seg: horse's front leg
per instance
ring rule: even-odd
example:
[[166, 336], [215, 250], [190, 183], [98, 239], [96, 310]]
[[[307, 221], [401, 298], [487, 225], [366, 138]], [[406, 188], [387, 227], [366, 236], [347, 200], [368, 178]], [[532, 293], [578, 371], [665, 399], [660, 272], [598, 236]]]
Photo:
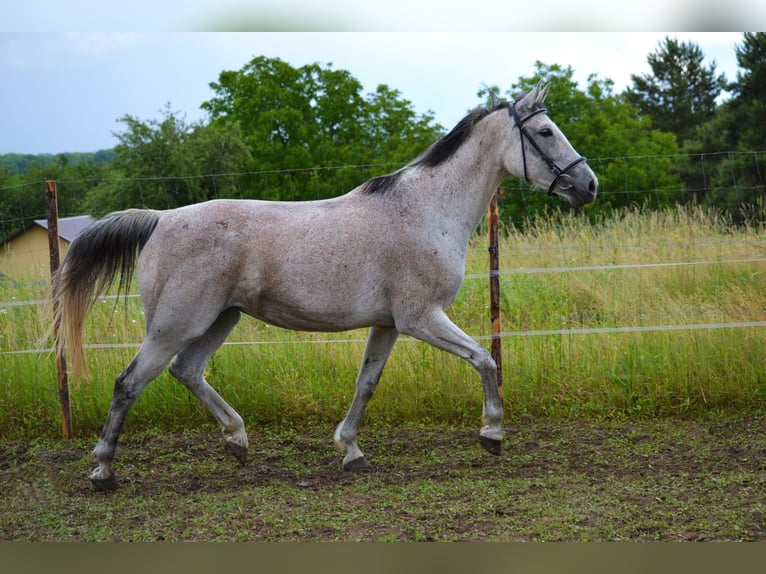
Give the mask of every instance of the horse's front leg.
[[392, 327], [371, 327], [362, 363], [356, 381], [356, 390], [350, 407], [345, 417], [335, 430], [334, 440], [337, 447], [346, 452], [343, 462], [344, 468], [348, 470], [357, 470], [370, 467], [369, 463], [358, 446], [357, 438], [362, 416], [367, 404], [373, 395], [387, 360], [399, 335], [398, 331]]
[[503, 407], [497, 384], [497, 367], [489, 352], [467, 335], [450, 320], [442, 310], [438, 309], [428, 314], [423, 314], [421, 322], [409, 325], [402, 331], [468, 361], [480, 374], [483, 390], [482, 426], [479, 432], [480, 445], [490, 453], [497, 455], [502, 454], [503, 424]]

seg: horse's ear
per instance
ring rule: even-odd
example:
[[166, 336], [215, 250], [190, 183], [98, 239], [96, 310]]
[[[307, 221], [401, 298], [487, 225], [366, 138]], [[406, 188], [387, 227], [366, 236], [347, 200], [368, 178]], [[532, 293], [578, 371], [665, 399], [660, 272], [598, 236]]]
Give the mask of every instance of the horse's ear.
[[516, 101], [519, 101], [529, 96], [532, 103], [531, 105], [538, 104], [542, 104], [547, 97], [550, 86], [550, 84], [543, 85], [543, 83], [541, 79], [530, 92], [526, 93], [522, 93], [517, 96]]
[[536, 87], [537, 94], [536, 101], [542, 104], [545, 100], [548, 94], [549, 89], [551, 84], [546, 84], [541, 87], [541, 82], [539, 82]]

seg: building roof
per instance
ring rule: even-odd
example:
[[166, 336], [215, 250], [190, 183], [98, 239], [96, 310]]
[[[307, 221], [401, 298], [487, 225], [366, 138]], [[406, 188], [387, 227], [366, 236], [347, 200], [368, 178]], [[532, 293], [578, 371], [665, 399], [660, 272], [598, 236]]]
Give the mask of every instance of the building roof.
[[[95, 219], [89, 215], [83, 215], [81, 216], [67, 217], [59, 219], [58, 224], [59, 237], [71, 243], [82, 231], [90, 225], [95, 222]], [[48, 227], [47, 219], [37, 219], [33, 222], [47, 231]]]

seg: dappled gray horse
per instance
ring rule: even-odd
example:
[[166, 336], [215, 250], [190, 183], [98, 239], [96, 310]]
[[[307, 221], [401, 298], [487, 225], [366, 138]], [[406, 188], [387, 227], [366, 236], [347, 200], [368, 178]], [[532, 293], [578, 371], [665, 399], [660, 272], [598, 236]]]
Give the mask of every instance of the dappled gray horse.
[[93, 302], [118, 276], [122, 290], [129, 284], [135, 268], [145, 314], [146, 336], [137, 354], [117, 378], [107, 420], [93, 453], [98, 463], [90, 478], [97, 489], [116, 488], [112, 462], [125, 415], [147, 385], [169, 364], [170, 373], [188, 388], [222, 424], [226, 447], [244, 463], [249, 444], [242, 418], [204, 379], [205, 366], [244, 313], [277, 326], [295, 330], [334, 331], [371, 327], [351, 406], [334, 433], [335, 444], [345, 452], [343, 467], [354, 470], [369, 466], [357, 442], [361, 418], [399, 334], [404, 333], [467, 360], [480, 374], [484, 394], [480, 444], [493, 455], [501, 453], [503, 410], [498, 390], [496, 365], [487, 351], [461, 330], [445, 314], [462, 285], [468, 243], [499, 184], [508, 174], [529, 180], [577, 207], [595, 201], [598, 179], [546, 113], [544, 102], [549, 87], [538, 86], [513, 102], [497, 102], [469, 113], [456, 127], [410, 163], [394, 173], [372, 179], [341, 197], [309, 202], [273, 202], [250, 200], [216, 200], [165, 211], [129, 210], [107, 215], [73, 241], [54, 281], [53, 294], [60, 326], [59, 348], [70, 352], [73, 375], [87, 374], [82, 345], [83, 322]]

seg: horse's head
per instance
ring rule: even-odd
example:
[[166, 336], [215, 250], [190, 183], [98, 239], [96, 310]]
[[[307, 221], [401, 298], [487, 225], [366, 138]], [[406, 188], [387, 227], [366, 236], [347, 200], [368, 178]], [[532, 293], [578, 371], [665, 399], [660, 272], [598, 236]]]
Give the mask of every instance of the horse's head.
[[579, 155], [561, 131], [549, 117], [543, 103], [550, 88], [539, 83], [534, 89], [508, 104], [508, 111], [513, 123], [513, 131], [519, 145], [510, 147], [515, 151], [508, 155], [506, 168], [514, 176], [528, 180], [548, 190], [548, 194], [554, 194], [566, 198], [573, 207], [579, 207], [594, 201], [597, 193], [598, 179], [583, 157]]

